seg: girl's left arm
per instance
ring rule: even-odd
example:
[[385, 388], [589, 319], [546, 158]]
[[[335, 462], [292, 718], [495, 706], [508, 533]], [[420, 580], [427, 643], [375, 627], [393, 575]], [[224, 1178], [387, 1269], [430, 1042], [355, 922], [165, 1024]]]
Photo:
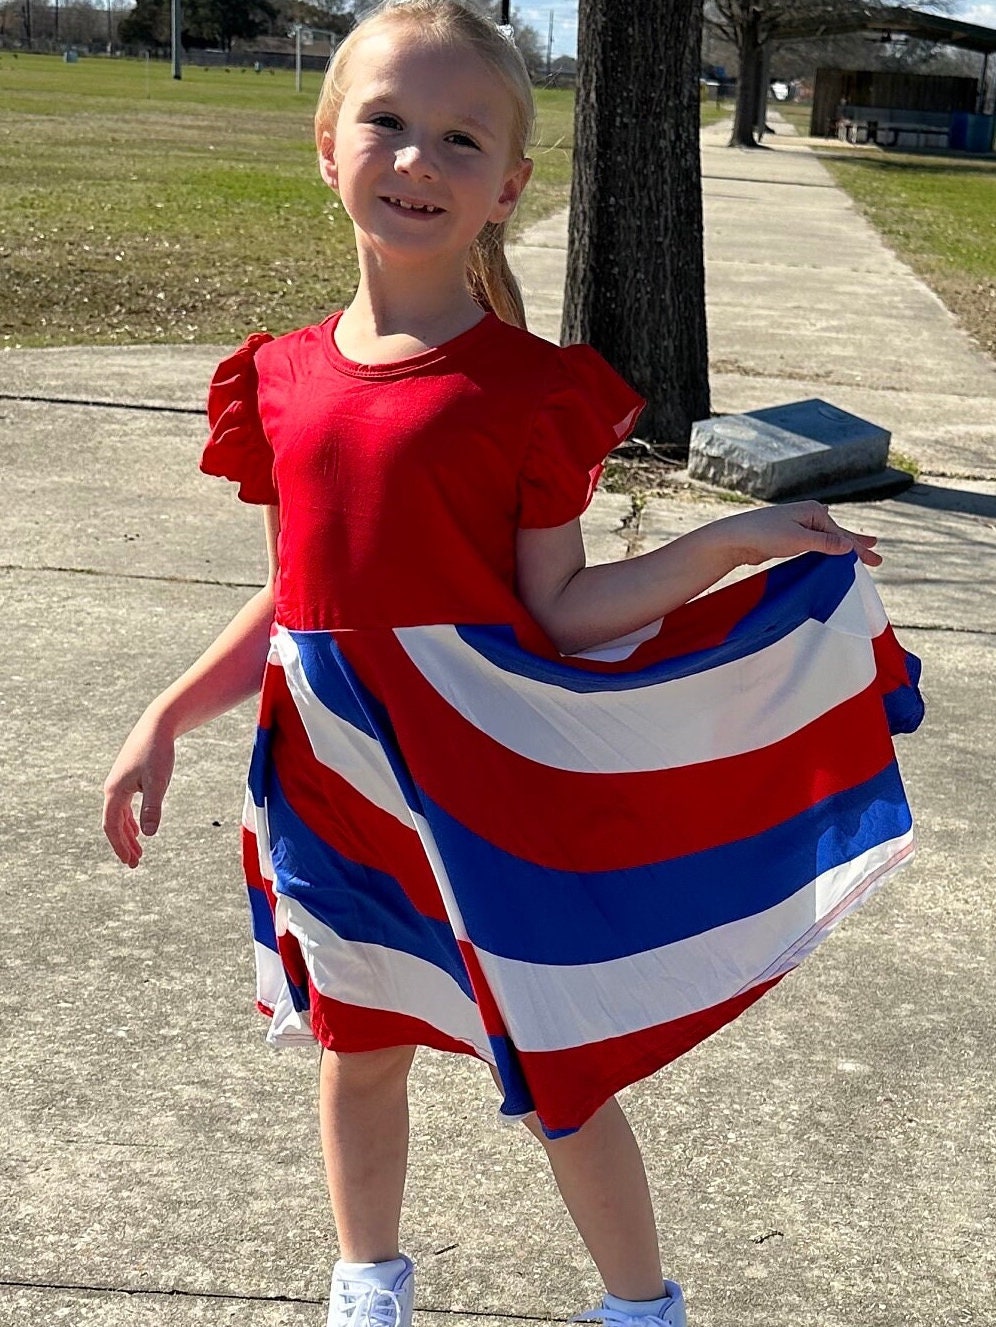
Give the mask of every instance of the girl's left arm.
[[579, 520], [551, 529], [519, 529], [517, 543], [517, 576], [519, 597], [562, 654], [575, 653], [640, 628], [691, 600], [739, 566], [757, 564], [810, 551], [839, 555], [855, 551], [862, 562], [874, 567], [883, 559], [873, 551], [875, 537], [849, 531], [833, 522], [825, 506], [816, 502], [800, 502], [739, 513], [696, 529], [651, 552], [623, 561], [587, 567]]

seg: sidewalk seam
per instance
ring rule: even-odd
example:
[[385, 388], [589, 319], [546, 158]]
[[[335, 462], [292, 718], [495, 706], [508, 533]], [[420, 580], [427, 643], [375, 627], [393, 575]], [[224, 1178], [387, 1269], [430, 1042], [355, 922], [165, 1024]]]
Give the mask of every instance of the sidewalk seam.
[[190, 585], [259, 590], [263, 588], [264, 582], [256, 581], [247, 582], [162, 574], [119, 571], [94, 568], [51, 565], [0, 564], [0, 572], [45, 573], [62, 574], [146, 581], [183, 585]]
[[[206, 1290], [200, 1291], [176, 1287], [123, 1287], [95, 1284], [38, 1282], [18, 1280], [0, 1280], [0, 1289], [51, 1291], [93, 1295], [113, 1295], [211, 1300], [266, 1304], [298, 1304], [308, 1306], [320, 1306], [326, 1303], [325, 1298], [275, 1294], [255, 1294]], [[436, 1308], [415, 1304], [416, 1312], [422, 1314], [508, 1320], [520, 1322], [555, 1323], [568, 1321], [558, 1316], [520, 1313], [498, 1309], [478, 1310], [459, 1308]]]

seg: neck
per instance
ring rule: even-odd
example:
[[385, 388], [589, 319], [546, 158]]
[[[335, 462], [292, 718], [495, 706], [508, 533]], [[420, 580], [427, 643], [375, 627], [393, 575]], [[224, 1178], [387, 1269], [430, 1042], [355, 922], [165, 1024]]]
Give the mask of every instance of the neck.
[[480, 320], [483, 311], [470, 294], [466, 283], [465, 264], [415, 264], [387, 269], [379, 260], [359, 247], [360, 280], [354, 296], [339, 323], [346, 335], [368, 341], [399, 337], [409, 338], [430, 347], [451, 339], [472, 327]]

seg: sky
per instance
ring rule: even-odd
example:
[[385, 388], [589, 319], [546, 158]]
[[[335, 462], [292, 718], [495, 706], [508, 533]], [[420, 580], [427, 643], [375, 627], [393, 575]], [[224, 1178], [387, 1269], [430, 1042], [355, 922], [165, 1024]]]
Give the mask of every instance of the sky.
[[[552, 53], [554, 57], [563, 54], [576, 56], [578, 0], [541, 0], [537, 3], [517, 3], [513, 0], [512, 7], [517, 10], [524, 22], [535, 29], [540, 36], [541, 48], [545, 50], [549, 30], [550, 16], [552, 11], [554, 24]], [[996, 0], [964, 0], [953, 10], [953, 15], [969, 22], [996, 29]], [[918, 6], [915, 0], [905, 0], [909, 7], [930, 9], [928, 2]]]
[[559, 55], [576, 56], [578, 0], [542, 0], [538, 3], [522, 3], [512, 0], [512, 9], [517, 12], [523, 22], [534, 29], [539, 34], [541, 49], [545, 52], [548, 38], [551, 12], [553, 15], [553, 39], [552, 54], [554, 59]]

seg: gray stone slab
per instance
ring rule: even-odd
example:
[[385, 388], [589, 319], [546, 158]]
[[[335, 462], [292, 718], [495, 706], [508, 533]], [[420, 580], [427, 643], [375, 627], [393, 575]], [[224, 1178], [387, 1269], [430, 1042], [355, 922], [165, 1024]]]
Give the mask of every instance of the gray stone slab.
[[693, 424], [687, 472], [694, 478], [769, 500], [782, 498], [880, 474], [886, 466], [890, 438], [887, 430], [815, 397], [742, 414], [717, 416]]
[[906, 391], [866, 387], [844, 379], [828, 362], [820, 377], [778, 378], [770, 372], [760, 375], [714, 372], [711, 376], [712, 402], [714, 410], [733, 413], [760, 407], [789, 393], [799, 396], [824, 395], [843, 408], [880, 423], [892, 433], [892, 448], [917, 463], [926, 474], [937, 477], [996, 478], [996, 398], [991, 395], [965, 395], [941, 391], [942, 382], [932, 383], [932, 390]]

